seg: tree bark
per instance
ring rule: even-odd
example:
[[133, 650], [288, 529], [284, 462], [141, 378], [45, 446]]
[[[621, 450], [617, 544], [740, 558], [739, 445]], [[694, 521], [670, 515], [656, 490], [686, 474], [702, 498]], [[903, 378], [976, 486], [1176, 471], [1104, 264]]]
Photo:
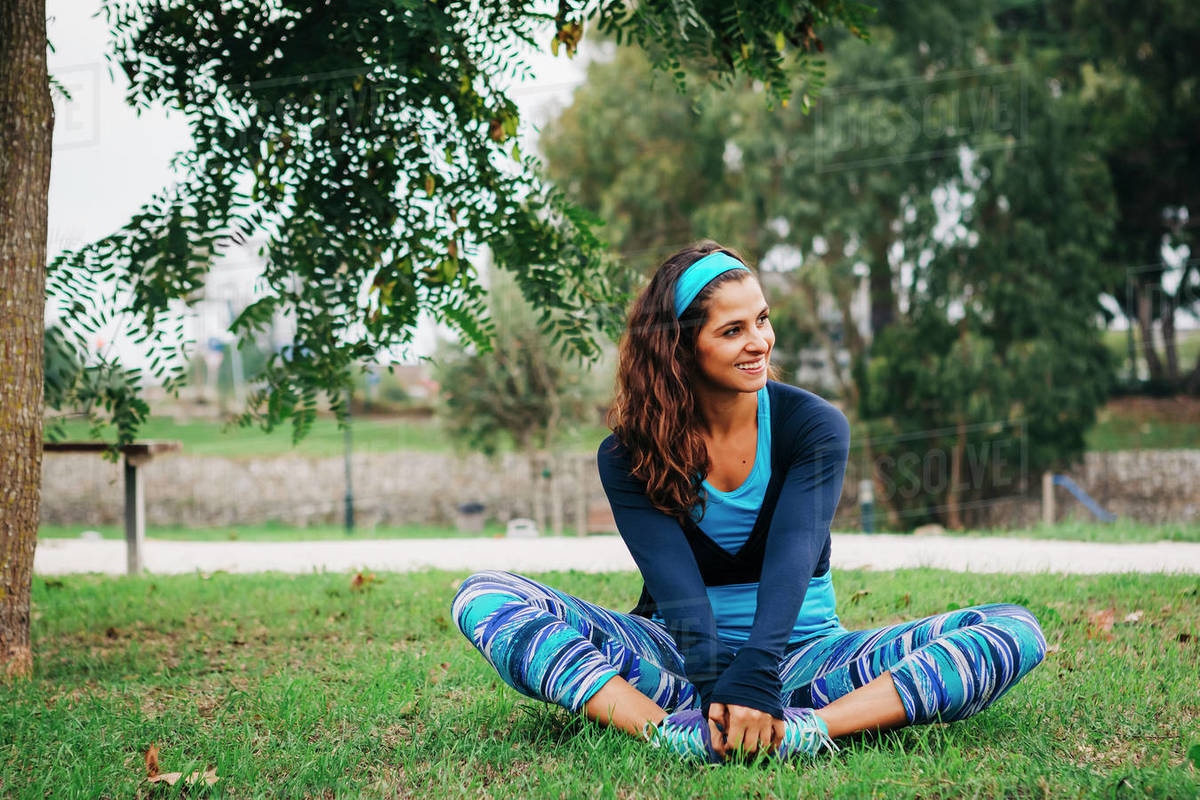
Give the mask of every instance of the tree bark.
[[[868, 258], [870, 303], [871, 339], [875, 340], [885, 329], [895, 321], [898, 313], [897, 298], [892, 284], [893, 274], [887, 251], [889, 240], [886, 234], [869, 240], [870, 254]], [[885, 231], [890, 230], [890, 219], [881, 227]]]
[[965, 419], [961, 414], [956, 421], [956, 435], [954, 447], [951, 456], [950, 481], [947, 493], [946, 518], [947, 523], [946, 527], [952, 530], [962, 530], [964, 527], [961, 514], [961, 497], [963, 464], [967, 437]]
[[1161, 308], [1161, 328], [1166, 359], [1166, 370], [1168, 380], [1177, 385], [1180, 383], [1180, 377], [1177, 350], [1177, 339], [1174, 314], [1175, 308], [1174, 298], [1168, 296], [1164, 293]]
[[42, 442], [44, 300], [47, 235], [47, 207], [54, 114], [50, 95], [46, 59], [45, 0], [0, 0], [0, 387], [4, 387], [0, 410], [0, 485], [4, 502], [0, 509], [0, 676], [4, 680], [29, 676], [33, 667], [30, 639], [30, 586], [39, 515]]
[[1156, 350], [1154, 339], [1154, 333], [1151, 297], [1145, 286], [1139, 286], [1137, 290], [1137, 309], [1139, 326], [1142, 338], [1143, 354], [1146, 359], [1151, 378], [1160, 381], [1163, 377], [1163, 367]]
[[1200, 357], [1198, 357], [1195, 365], [1191, 373], [1185, 382], [1184, 389], [1187, 394], [1200, 395]]

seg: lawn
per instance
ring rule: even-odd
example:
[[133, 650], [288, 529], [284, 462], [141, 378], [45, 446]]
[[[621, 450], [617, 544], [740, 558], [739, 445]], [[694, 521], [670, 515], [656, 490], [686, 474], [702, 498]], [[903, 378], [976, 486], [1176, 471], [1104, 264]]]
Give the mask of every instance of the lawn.
[[[305, 438], [293, 446], [291, 424], [286, 424], [269, 433], [257, 428], [240, 428], [210, 420], [201, 419], [179, 422], [170, 417], [151, 416], [140, 429], [137, 438], [176, 440], [181, 441], [184, 454], [241, 458], [255, 458], [290, 454], [315, 457], [342, 456], [345, 450], [344, 432], [337, 428], [336, 420], [328, 416], [319, 416]], [[385, 453], [406, 450], [425, 452], [454, 452], [454, 446], [435, 419], [365, 417], [352, 419], [352, 447], [355, 452]], [[568, 449], [593, 451], [610, 431], [598, 426], [579, 430], [566, 437], [563, 446]], [[70, 420], [65, 426], [65, 440], [92, 440], [88, 426], [79, 420]], [[102, 429], [101, 440], [115, 440], [114, 430]]]
[[[453, 528], [417, 525], [394, 527], [359, 527], [350, 535], [339, 525], [296, 527], [277, 522], [270, 522], [214, 528], [196, 528], [147, 526], [147, 538], [183, 541], [280, 541], [351, 540], [409, 538], [453, 538], [504, 535], [505, 525], [490, 520], [481, 533], [461, 533]], [[1065, 522], [1049, 527], [1041, 526], [1025, 529], [999, 529], [958, 531], [946, 531], [947, 535], [983, 537], [988, 536], [1122, 543], [1165, 541], [1200, 542], [1200, 522], [1149, 524], [1120, 519], [1113, 523], [1105, 524], [1087, 520]], [[84, 529], [98, 531], [105, 539], [125, 539], [123, 525], [43, 525], [39, 529], [39, 538], [77, 538]], [[574, 528], [568, 528], [563, 535], [575, 536]], [[839, 531], [853, 534], [858, 531]]]
[[[319, 416], [308, 435], [296, 445], [292, 444], [290, 423], [267, 433], [258, 428], [237, 428], [214, 421], [201, 419], [179, 422], [168, 416], [151, 416], [139, 431], [139, 439], [164, 439], [181, 441], [184, 454], [244, 459], [292, 454], [313, 457], [335, 457], [344, 454], [344, 435], [331, 417]], [[1194, 401], [1169, 398], [1117, 398], [1098, 413], [1097, 422], [1085, 435], [1088, 451], [1152, 449], [1200, 449], [1200, 414]], [[357, 452], [381, 453], [403, 451], [454, 453], [454, 446], [436, 419], [371, 416], [352, 419], [352, 448]], [[562, 447], [569, 452], [593, 452], [610, 431], [602, 425], [582, 427], [566, 435]], [[89, 428], [77, 419], [66, 424], [66, 440], [91, 440]], [[104, 429], [101, 439], [110, 440], [116, 437], [112, 429]], [[512, 443], [507, 441], [501, 449], [512, 451]]]
[[[321, 525], [306, 527], [296, 527], [282, 522], [266, 522], [253, 524], [206, 528], [191, 528], [179, 526], [146, 526], [147, 538], [180, 541], [348, 541], [374, 539], [426, 538], [454, 538], [504, 535], [506, 525], [493, 522], [486, 524], [482, 532], [459, 533], [456, 529], [437, 526], [414, 525], [383, 527], [357, 526], [353, 533], [348, 533], [343, 525]], [[38, 533], [39, 538], [78, 538], [84, 530], [98, 531], [105, 539], [125, 539], [124, 525], [55, 525], [41, 524]]]
[[[1085, 434], [1086, 448], [1090, 451], [1111, 451], [1157, 449], [1200, 449], [1200, 398], [1181, 396], [1159, 397], [1136, 396], [1114, 397], [1098, 412], [1096, 422]], [[1200, 336], [1195, 339], [1200, 345]]]
[[[504, 685], [450, 621], [449, 605], [463, 573], [382, 574], [354, 588], [350, 574], [102, 578], [97, 576], [35, 577], [33, 587], [34, 680], [0, 689], [0, 797], [180, 796], [180, 789], [142, 787], [144, 749], [156, 744], [163, 771], [216, 770], [217, 785], [188, 795], [299, 797], [807, 797], [1196, 797], [1200, 774], [1187, 753], [1200, 743], [1200, 699], [1196, 691], [1200, 627], [1200, 578], [1193, 576], [966, 575], [924, 569], [889, 572], [838, 572], [839, 613], [848, 628], [878, 626], [987, 601], [1020, 601], [1039, 617], [1051, 648], [1046, 661], [989, 709], [966, 721], [840, 739], [842, 752], [805, 763], [695, 767], [554, 707], [529, 700]], [[619, 610], [631, 609], [641, 583], [635, 573], [588, 575], [572, 572], [536, 576], [551, 585]], [[1111, 607], [1116, 624], [1107, 630], [1090, 616]]]
[[1095, 520], [1069, 520], [1050, 526], [1040, 525], [1022, 529], [995, 529], [959, 531], [945, 531], [950, 535], [978, 537], [997, 536], [1020, 538], [1065, 540], [1112, 543], [1140, 543], [1160, 541], [1200, 542], [1200, 522], [1174, 522], [1158, 524], [1142, 523], [1124, 518], [1119, 518], [1111, 523], [1102, 523]]

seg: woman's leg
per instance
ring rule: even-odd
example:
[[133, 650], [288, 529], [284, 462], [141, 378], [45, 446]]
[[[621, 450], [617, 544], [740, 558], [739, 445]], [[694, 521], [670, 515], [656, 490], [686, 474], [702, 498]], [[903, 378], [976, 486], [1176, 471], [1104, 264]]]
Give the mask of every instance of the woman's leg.
[[646, 718], [658, 722], [668, 710], [695, 705], [695, 688], [684, 676], [682, 657], [664, 627], [643, 617], [613, 611], [507, 571], [484, 571], [470, 576], [461, 584], [452, 604], [452, 615], [460, 630], [509, 685], [526, 696], [559, 705], [636, 734]]
[[785, 704], [830, 709], [829, 715], [842, 733], [894, 725], [878, 724], [889, 706], [895, 712], [893, 691], [903, 707], [904, 720], [891, 716], [900, 725], [964, 719], [996, 701], [1045, 657], [1046, 642], [1036, 619], [1028, 610], [1013, 604], [985, 604], [882, 628], [829, 635], [802, 644], [786, 656], [781, 670], [785, 691]]

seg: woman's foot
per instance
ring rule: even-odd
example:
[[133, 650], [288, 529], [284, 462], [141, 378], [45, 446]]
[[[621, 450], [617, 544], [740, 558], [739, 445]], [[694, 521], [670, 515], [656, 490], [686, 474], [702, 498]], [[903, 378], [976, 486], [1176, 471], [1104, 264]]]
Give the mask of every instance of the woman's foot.
[[776, 748], [775, 755], [782, 760], [801, 753], [815, 757], [823, 748], [836, 753], [840, 748], [833, 742], [826, 724], [811, 708], [788, 707], [784, 709], [784, 733], [783, 742]]
[[[696, 759], [709, 763], [722, 763], [723, 759], [713, 748], [708, 721], [699, 709], [687, 709], [670, 714], [656, 726], [647, 721], [643, 728], [643, 737], [653, 746], [667, 749], [686, 759]], [[800, 754], [815, 756], [824, 748], [836, 753], [839, 749], [830, 737], [826, 724], [811, 708], [784, 708], [784, 739], [772, 752], [773, 757], [785, 760]]]
[[656, 727], [651, 721], [646, 721], [643, 727], [642, 735], [652, 746], [669, 750], [686, 760], [696, 759], [709, 763], [722, 763], [723, 759], [713, 748], [708, 722], [700, 709], [686, 709], [668, 715]]

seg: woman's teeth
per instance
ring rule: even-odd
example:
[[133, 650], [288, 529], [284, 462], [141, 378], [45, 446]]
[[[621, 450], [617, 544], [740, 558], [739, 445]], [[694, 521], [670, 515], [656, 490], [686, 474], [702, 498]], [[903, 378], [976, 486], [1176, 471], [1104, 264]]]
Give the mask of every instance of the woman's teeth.
[[749, 371], [756, 370], [764, 364], [764, 359], [759, 358], [759, 360], [743, 364], [735, 365], [737, 368]]

